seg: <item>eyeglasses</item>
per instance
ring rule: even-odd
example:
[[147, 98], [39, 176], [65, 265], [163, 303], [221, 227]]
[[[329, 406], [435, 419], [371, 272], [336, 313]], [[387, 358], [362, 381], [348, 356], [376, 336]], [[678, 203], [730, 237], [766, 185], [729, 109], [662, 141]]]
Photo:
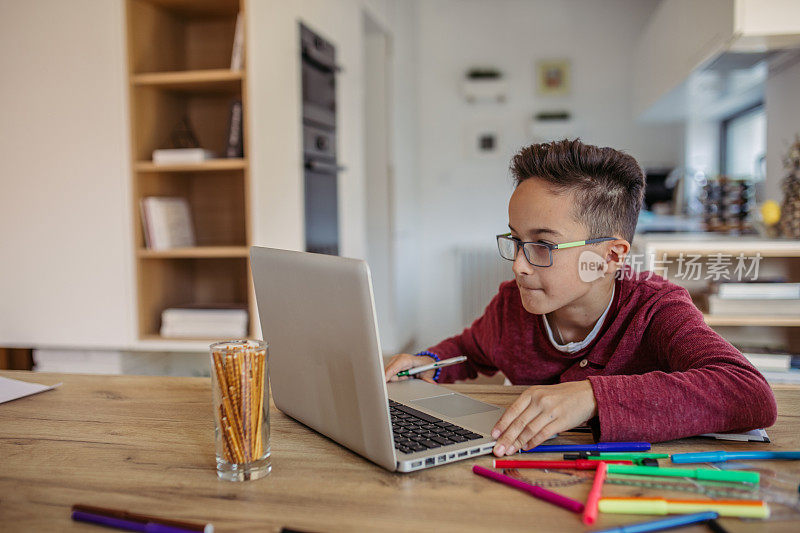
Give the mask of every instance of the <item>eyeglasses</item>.
[[511, 236], [511, 233], [507, 233], [496, 236], [498, 247], [501, 257], [510, 261], [515, 261], [521, 245], [525, 257], [531, 265], [539, 267], [551, 267], [553, 263], [552, 251], [560, 249], [569, 248], [607, 241], [616, 240], [612, 237], [604, 237], [558, 244], [553, 244], [542, 242], [524, 242], [517, 238]]

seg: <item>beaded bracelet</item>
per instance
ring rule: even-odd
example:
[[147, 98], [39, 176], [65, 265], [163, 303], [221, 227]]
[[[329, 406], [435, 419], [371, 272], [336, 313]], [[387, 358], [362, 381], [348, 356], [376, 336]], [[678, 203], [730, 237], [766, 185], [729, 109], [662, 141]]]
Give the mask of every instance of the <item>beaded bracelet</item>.
[[[428, 356], [432, 358], [437, 362], [441, 361], [438, 355], [432, 352], [426, 351], [422, 351], [415, 354], [417, 356]], [[436, 368], [433, 378], [433, 381], [437, 382], [442, 368]]]

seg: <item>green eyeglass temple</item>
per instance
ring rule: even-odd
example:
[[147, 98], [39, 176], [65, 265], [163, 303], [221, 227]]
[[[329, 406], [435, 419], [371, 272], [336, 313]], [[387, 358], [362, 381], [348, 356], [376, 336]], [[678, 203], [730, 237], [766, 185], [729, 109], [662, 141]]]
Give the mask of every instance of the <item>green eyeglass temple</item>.
[[601, 242], [612, 240], [615, 238], [609, 238], [605, 237], [603, 238], [598, 238], [571, 242], [552, 245], [554, 247], [551, 249], [560, 249], [574, 247]]
[[[499, 248], [500, 243], [500, 239], [506, 239], [515, 242], [515, 259], [521, 247], [523, 250], [523, 254], [528, 262], [532, 265], [545, 267], [552, 266], [552, 251], [555, 250], [575, 247], [608, 241], [617, 239], [613, 237], [603, 237], [571, 242], [554, 244], [532, 241], [523, 241], [511, 236], [511, 233], [504, 233], [496, 236]], [[524, 248], [528, 244], [532, 244], [544, 247], [549, 250], [549, 264], [545, 265], [538, 265], [531, 260]], [[515, 260], [504, 257], [501, 252], [501, 257], [508, 260]]]

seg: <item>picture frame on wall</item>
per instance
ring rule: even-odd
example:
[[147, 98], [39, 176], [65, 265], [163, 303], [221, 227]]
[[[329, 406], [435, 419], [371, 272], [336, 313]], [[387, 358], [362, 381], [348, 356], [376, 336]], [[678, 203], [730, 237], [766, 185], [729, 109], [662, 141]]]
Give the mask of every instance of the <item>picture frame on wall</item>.
[[537, 61], [535, 70], [537, 94], [541, 96], [564, 96], [569, 94], [571, 82], [570, 61], [565, 59], [549, 59]]

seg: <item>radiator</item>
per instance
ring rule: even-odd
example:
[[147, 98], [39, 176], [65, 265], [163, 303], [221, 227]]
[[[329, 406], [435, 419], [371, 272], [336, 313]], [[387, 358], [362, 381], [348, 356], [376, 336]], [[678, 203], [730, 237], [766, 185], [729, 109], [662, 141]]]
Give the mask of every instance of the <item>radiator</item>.
[[482, 315], [486, 307], [493, 297], [497, 294], [499, 285], [503, 282], [514, 278], [510, 262], [501, 258], [495, 247], [456, 248], [456, 261], [458, 269], [461, 317], [463, 327], [469, 326], [476, 318]]

